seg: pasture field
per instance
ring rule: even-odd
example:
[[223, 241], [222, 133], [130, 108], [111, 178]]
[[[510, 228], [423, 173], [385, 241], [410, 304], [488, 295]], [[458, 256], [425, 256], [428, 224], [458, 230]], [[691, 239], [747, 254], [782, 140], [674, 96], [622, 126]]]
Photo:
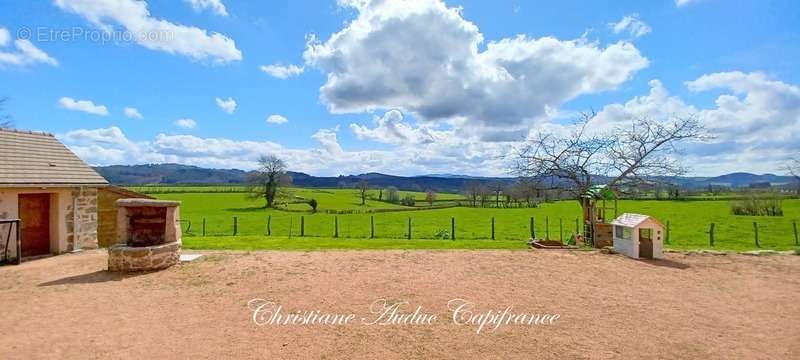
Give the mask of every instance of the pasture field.
[[[514, 247], [506, 242], [517, 242], [521, 247], [530, 236], [531, 217], [535, 220], [535, 235], [541, 238], [548, 234], [551, 239], [568, 239], [575, 231], [580, 209], [576, 200], [541, 204], [539, 208], [480, 208], [458, 207], [430, 210], [413, 208], [373, 200], [362, 206], [354, 191], [345, 189], [303, 189], [295, 193], [309, 195], [319, 200], [319, 209], [354, 209], [364, 211], [356, 214], [330, 214], [264, 209], [262, 200], [250, 200], [242, 193], [174, 193], [156, 194], [158, 198], [182, 201], [181, 217], [184, 221], [185, 245], [190, 248], [202, 247], [240, 249], [274, 248], [279, 249], [330, 248], [475, 248], [480, 246], [473, 243], [446, 245], [436, 242], [414, 243], [418, 241], [450, 239], [451, 219], [455, 221], [455, 242], [467, 240], [488, 241], [487, 247], [505, 248]], [[757, 222], [760, 247], [764, 249], [787, 250], [795, 247], [792, 221], [800, 220], [800, 199], [790, 199], [783, 202], [785, 215], [781, 217], [731, 215], [729, 201], [619, 200], [619, 213], [632, 212], [652, 215], [670, 226], [668, 249], [695, 249], [710, 248], [708, 231], [711, 223], [715, 224], [715, 250], [756, 250], [754, 223]], [[494, 243], [491, 239], [492, 217], [495, 224]], [[409, 218], [411, 222], [411, 242], [407, 240]], [[338, 239], [334, 239], [335, 222], [338, 222]], [[374, 239], [370, 239], [372, 228], [370, 220], [374, 221]], [[236, 238], [232, 237], [236, 217]], [[202, 237], [204, 219], [206, 237]], [[369, 213], [377, 208], [384, 212]], [[295, 244], [280, 243], [281, 239]], [[352, 239], [369, 239], [369, 241], [356, 241]], [[329, 242], [323, 246], [317, 242]]]

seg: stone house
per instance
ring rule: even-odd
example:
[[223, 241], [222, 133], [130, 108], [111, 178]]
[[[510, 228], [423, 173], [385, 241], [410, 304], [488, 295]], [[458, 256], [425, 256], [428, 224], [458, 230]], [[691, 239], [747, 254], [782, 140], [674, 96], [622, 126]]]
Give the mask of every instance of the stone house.
[[[0, 129], [0, 219], [21, 219], [21, 251], [23, 257], [62, 253], [82, 249], [98, 247], [98, 190], [108, 186], [108, 182], [79, 158], [51, 134], [16, 130]], [[16, 257], [16, 245], [11, 246], [17, 239], [5, 239], [6, 233], [0, 228], [0, 256]]]

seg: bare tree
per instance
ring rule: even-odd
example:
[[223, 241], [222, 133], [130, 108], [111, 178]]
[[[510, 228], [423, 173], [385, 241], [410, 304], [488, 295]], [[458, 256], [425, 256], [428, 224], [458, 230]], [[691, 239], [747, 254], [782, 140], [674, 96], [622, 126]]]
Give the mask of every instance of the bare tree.
[[247, 181], [249, 198], [265, 198], [267, 208], [273, 208], [276, 204], [276, 199], [282, 198], [288, 195], [284, 188], [291, 185], [292, 178], [286, 173], [287, 165], [283, 160], [274, 155], [263, 155], [257, 160], [258, 164], [258, 168], [248, 175]]
[[391, 203], [399, 203], [401, 199], [400, 200], [400, 195], [398, 190], [395, 186], [390, 186], [386, 188], [386, 200]]
[[426, 200], [429, 204], [429, 206], [432, 206], [435, 200], [437, 195], [436, 194], [433, 190], [429, 189], [427, 190], [426, 191]]
[[368, 194], [369, 188], [368, 182], [365, 180], [360, 180], [356, 185], [357, 195], [360, 197], [361, 201], [361, 205], [365, 205], [366, 199]]
[[464, 184], [464, 195], [467, 199], [470, 204], [470, 206], [475, 207], [477, 206], [477, 202], [480, 196], [481, 186], [480, 182], [476, 181], [470, 181]]
[[799, 196], [800, 194], [800, 155], [797, 157], [788, 161], [784, 167], [784, 171], [785, 170], [794, 178], [795, 186], [795, 190]]
[[0, 97], [0, 128], [11, 128], [13, 127], [13, 123], [10, 116], [4, 113], [4, 105], [7, 103], [8, 99], [7, 97]]
[[674, 156], [677, 151], [676, 145], [683, 140], [700, 139], [705, 137], [702, 124], [694, 117], [671, 119], [663, 122], [647, 118], [633, 118], [629, 126], [619, 127], [610, 133], [590, 131], [589, 123], [596, 115], [595, 111], [582, 115], [574, 131], [566, 136], [558, 136], [551, 133], [539, 133], [518, 151], [512, 171], [518, 175], [540, 181], [549, 182], [554, 186], [564, 187], [580, 202], [584, 212], [584, 218], [588, 221], [592, 203], [589, 199], [581, 197], [591, 186], [601, 182], [607, 184], [612, 190], [619, 191], [623, 186], [627, 187], [685, 173], [686, 169], [680, 165]]

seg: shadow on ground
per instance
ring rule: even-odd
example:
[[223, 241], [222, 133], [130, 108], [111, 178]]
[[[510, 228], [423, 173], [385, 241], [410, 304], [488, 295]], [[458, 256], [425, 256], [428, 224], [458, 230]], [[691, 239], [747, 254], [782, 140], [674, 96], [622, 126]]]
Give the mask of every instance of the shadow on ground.
[[637, 261], [650, 265], [656, 266], [663, 267], [673, 268], [682, 270], [687, 269], [690, 267], [688, 264], [666, 259], [638, 259]]
[[119, 281], [128, 278], [134, 277], [148, 273], [149, 272], [133, 273], [126, 274], [122, 273], [110, 272], [106, 270], [99, 270], [94, 272], [78, 275], [63, 278], [38, 284], [39, 287], [47, 286], [81, 284], [85, 284], [100, 283], [112, 281]]

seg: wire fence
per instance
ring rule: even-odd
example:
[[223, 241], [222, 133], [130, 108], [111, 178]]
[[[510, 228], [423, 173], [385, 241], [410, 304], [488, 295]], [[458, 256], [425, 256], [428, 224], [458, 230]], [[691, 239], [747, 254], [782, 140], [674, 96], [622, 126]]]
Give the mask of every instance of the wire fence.
[[[368, 239], [372, 238], [395, 239], [506, 240], [525, 240], [535, 238], [567, 242], [576, 234], [583, 234], [586, 226], [578, 217], [530, 217], [526, 219], [501, 217], [416, 216], [394, 213], [367, 215], [344, 215], [279, 213], [274, 215], [254, 216], [213, 217], [191, 216], [181, 221], [185, 236], [267, 236]], [[674, 247], [723, 248], [770, 248], [787, 249], [800, 245], [797, 220], [784, 219], [760, 221], [748, 221], [711, 222], [707, 227], [698, 227], [696, 223], [689, 224], [684, 221], [665, 220], [665, 245]]]

